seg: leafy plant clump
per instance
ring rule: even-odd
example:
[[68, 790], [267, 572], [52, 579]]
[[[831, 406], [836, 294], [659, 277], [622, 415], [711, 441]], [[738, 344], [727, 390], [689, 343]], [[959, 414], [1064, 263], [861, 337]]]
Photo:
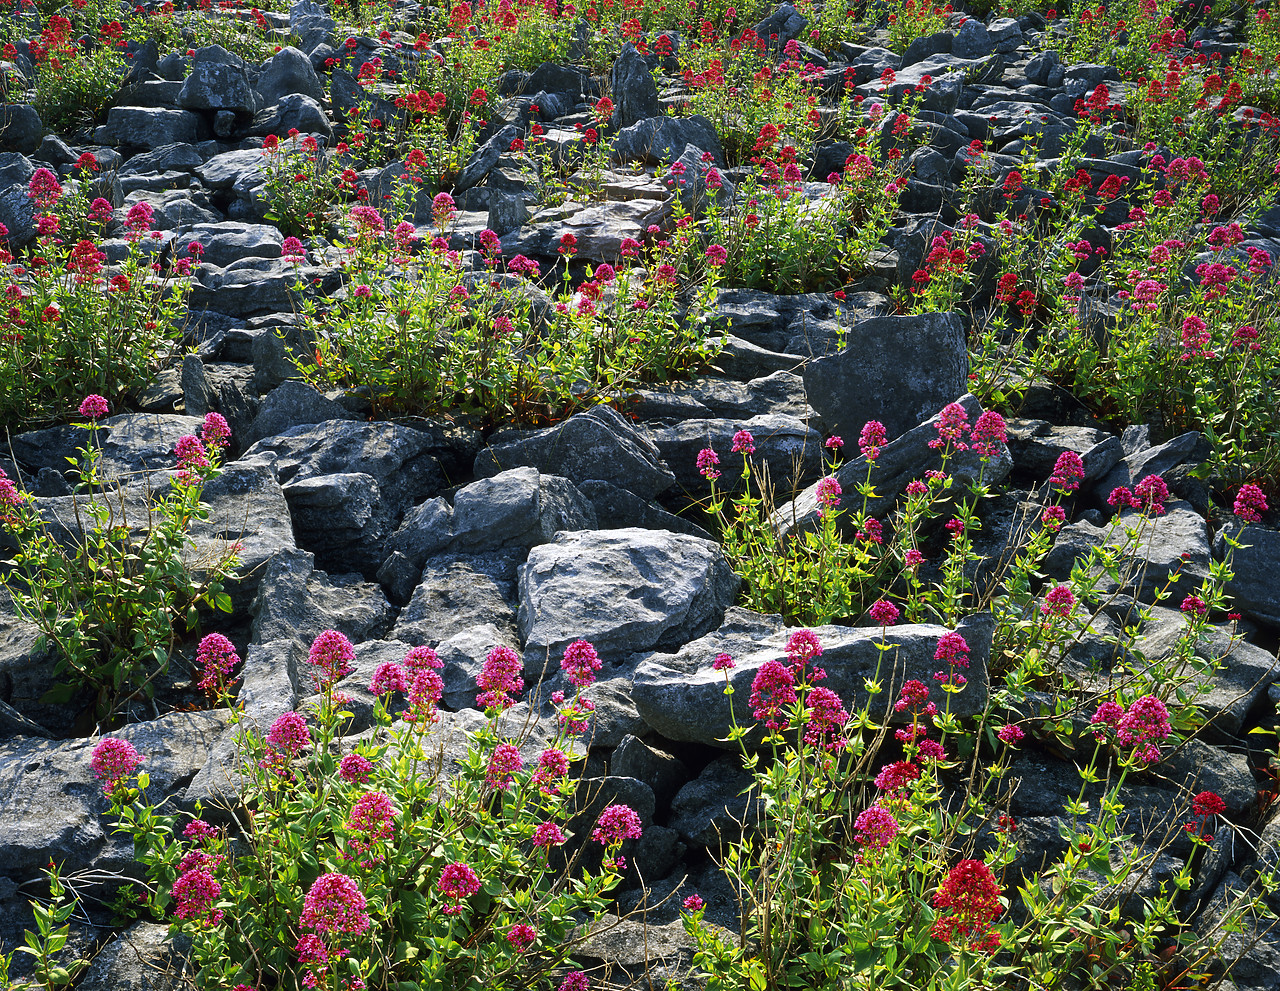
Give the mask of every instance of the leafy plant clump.
[[0, 278], [5, 279], [6, 327], [0, 338], [0, 424], [11, 426], [42, 425], [65, 416], [87, 392], [102, 395], [115, 405], [142, 392], [178, 344], [190, 283], [191, 258], [181, 258], [163, 270], [152, 262], [154, 209], [144, 201], [131, 207], [124, 218], [125, 255], [118, 265], [108, 270], [104, 243], [108, 226], [115, 222], [115, 211], [108, 200], [92, 194], [92, 181], [100, 165], [88, 152], [76, 162], [76, 179], [64, 185], [48, 168], [38, 168], [28, 183], [28, 196], [35, 214], [37, 240], [30, 264], [18, 265], [10, 251], [0, 248]]
[[[625, 871], [624, 844], [642, 835], [638, 815], [626, 805], [612, 804], [598, 811], [588, 844], [604, 849], [600, 869], [566, 871], [584, 859], [584, 845], [569, 828], [576, 785], [568, 775], [591, 705], [583, 692], [601, 665], [589, 643], [579, 640], [566, 649], [563, 666], [576, 687], [573, 699], [559, 702], [558, 728], [534, 760], [527, 760], [528, 740], [513, 734], [512, 709], [523, 687], [520, 657], [508, 647], [493, 648], [476, 680], [485, 719], [466, 733], [466, 756], [455, 762], [436, 753], [442, 663], [429, 647], [412, 648], [402, 663], [381, 663], [368, 686], [375, 698], [372, 729], [358, 738], [344, 737], [349, 700], [334, 686], [350, 673], [355, 649], [341, 633], [325, 631], [308, 653], [320, 703], [311, 713], [285, 712], [262, 737], [233, 702], [232, 715], [240, 728], [241, 813], [248, 827], [235, 836], [199, 817], [160, 815], [146, 797], [147, 774], [136, 774], [145, 757], [121, 739], [105, 738], [95, 750], [94, 765], [119, 821], [118, 830], [131, 834], [156, 892], [151, 908], [172, 913], [172, 929], [190, 937], [199, 988], [370, 989], [586, 989], [586, 977], [570, 965], [570, 954], [603, 915], [607, 895]], [[203, 687], [226, 703], [239, 657], [216, 633], [202, 641]]]
[[[437, 237], [419, 251], [414, 226], [405, 220], [392, 225], [376, 208], [357, 204], [347, 215], [348, 242], [343, 261], [348, 284], [343, 298], [324, 303], [306, 300], [304, 329], [313, 352], [300, 368], [313, 383], [363, 390], [379, 415], [460, 411], [496, 423], [507, 417], [534, 422], [553, 420], [648, 382], [659, 381], [697, 366], [719, 350], [719, 338], [705, 326], [715, 296], [720, 255], [708, 247], [706, 276], [686, 293], [679, 277], [676, 246], [652, 248], [643, 277], [636, 264], [643, 250], [639, 240], [623, 238], [619, 265], [594, 266], [585, 282], [571, 287], [567, 271], [550, 307], [536, 307], [524, 281], [541, 275], [538, 263], [520, 254], [504, 261], [499, 241], [491, 230], [479, 234], [487, 272], [477, 279], [465, 276], [459, 253], [450, 249], [444, 235], [457, 210], [451, 196], [442, 193], [433, 198]], [[565, 234], [557, 248], [566, 265], [578, 249], [575, 235]], [[293, 242], [288, 249], [301, 253], [301, 243]]]
[[154, 697], [156, 679], [167, 672], [172, 652], [183, 634], [198, 630], [200, 606], [230, 612], [232, 602], [222, 587], [238, 561], [235, 547], [198, 567], [189, 560], [191, 523], [208, 517], [201, 496], [205, 483], [218, 475], [221, 453], [231, 435], [224, 419], [216, 413], [207, 417], [200, 436], [181, 437], [175, 449], [177, 468], [165, 490], [139, 510], [127, 501], [123, 486], [102, 476], [99, 420], [109, 411], [106, 399], [92, 394], [79, 407], [89, 434], [86, 446], [79, 449], [78, 484], [63, 513], [54, 509], [51, 524], [31, 499], [0, 471], [0, 524], [17, 545], [4, 583], [19, 614], [39, 628], [43, 645], [56, 654], [57, 672], [67, 679], [43, 698], [46, 703], [66, 702], [87, 691], [91, 696], [94, 721], [110, 726], [130, 702]]

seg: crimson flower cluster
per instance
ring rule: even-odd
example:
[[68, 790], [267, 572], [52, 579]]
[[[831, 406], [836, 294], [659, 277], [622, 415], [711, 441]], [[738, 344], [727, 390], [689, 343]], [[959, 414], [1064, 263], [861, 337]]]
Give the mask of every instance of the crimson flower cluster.
[[1004, 909], [1000, 902], [1001, 890], [986, 862], [970, 859], [960, 861], [948, 872], [933, 900], [934, 908], [948, 912], [936, 920], [930, 931], [935, 939], [954, 944], [959, 938], [971, 950], [982, 952], [994, 952], [1000, 945], [1000, 935], [991, 929], [991, 925]]

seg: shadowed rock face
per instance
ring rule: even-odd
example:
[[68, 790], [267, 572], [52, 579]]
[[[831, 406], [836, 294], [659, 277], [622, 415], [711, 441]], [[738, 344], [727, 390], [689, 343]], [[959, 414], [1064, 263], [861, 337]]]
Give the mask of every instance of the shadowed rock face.
[[[570, 641], [590, 640], [602, 661], [586, 732], [574, 740], [573, 851], [596, 869], [602, 849], [588, 836], [602, 807], [625, 801], [643, 820], [615, 910], [648, 901], [648, 930], [632, 919], [590, 935], [579, 958], [614, 968], [596, 987], [700, 986], [687, 976], [694, 949], [678, 920], [681, 899], [696, 890], [712, 923], [736, 929], [739, 900], [715, 859], [767, 813], [729, 736], [735, 724], [761, 743], [750, 701], [757, 673], [785, 656], [791, 628], [737, 605], [744, 581], [723, 549], [697, 453], [711, 447], [721, 459], [714, 494], [732, 499], [743, 487], [734, 435], [753, 434], [752, 470], [773, 480], [772, 538], [802, 541], [820, 526], [817, 480], [832, 473], [842, 488], [842, 528], [852, 540], [862, 512], [892, 528], [906, 486], [935, 470], [994, 490], [976, 504], [974, 591], [956, 628], [970, 649], [964, 691], [944, 696], [951, 716], [968, 721], [1004, 692], [1009, 671], [1029, 658], [1004, 650], [998, 627], [1040, 627], [1048, 588], [1092, 582], [1107, 604], [1096, 616], [1073, 613], [1070, 643], [1020, 700], [993, 712], [984, 732], [1015, 723], [1028, 734], [1009, 755], [1001, 807], [1017, 820], [1017, 854], [1002, 880], [1006, 894], [1038, 882], [1046, 857], [1061, 857], [1078, 820], [1063, 812], [1094, 749], [1091, 718], [1099, 702], [1155, 690], [1176, 706], [1169, 666], [1193, 672], [1206, 729], [1195, 739], [1164, 745], [1160, 764], [1127, 780], [1117, 846], [1149, 856], [1145, 867], [1099, 897], [1129, 917], [1193, 862], [1186, 916], [1244, 958], [1230, 973], [1237, 991], [1274, 991], [1280, 943], [1259, 924], [1224, 933], [1228, 899], [1280, 858], [1280, 824], [1256, 817], [1261, 799], [1246, 736], [1280, 700], [1280, 536], [1274, 511], [1257, 524], [1228, 523], [1217, 481], [1195, 471], [1211, 452], [1205, 435], [1100, 422], [1056, 383], [1033, 381], [991, 458], [933, 448], [941, 408], [958, 401], [972, 425], [985, 408], [969, 378], [971, 337], [995, 306], [996, 278], [1027, 263], [1009, 257], [997, 221], [1046, 209], [1046, 177], [1078, 135], [1076, 103], [1108, 85], [1112, 105], [1137, 100], [1114, 65], [1069, 65], [1044, 46], [1041, 16], [969, 18], [889, 52], [887, 32], [817, 51], [809, 15], [788, 3], [750, 15], [776, 66], [788, 44], [807, 74], [824, 135], [797, 156], [805, 217], [832, 207], [838, 191], [823, 183], [863, 146], [848, 132], [826, 136], [846, 92], [879, 109], [864, 138], [878, 157], [901, 149], [902, 188], [892, 226], [839, 294], [722, 287], [707, 331], [723, 337], [723, 351], [684, 381], [650, 381], [546, 428], [507, 423], [484, 436], [460, 416], [372, 423], [367, 393], [319, 389], [298, 377], [316, 342], [301, 313], [305, 291], [323, 308], [351, 290], [339, 265], [346, 199], [295, 261], [269, 201], [263, 139], [274, 133], [295, 150], [313, 136], [323, 157], [350, 137], [351, 109], [363, 107], [396, 134], [408, 122], [396, 83], [357, 80], [366, 61], [407, 78], [418, 60], [447, 56], [448, 43], [408, 51], [422, 25], [395, 16], [347, 44], [346, 11], [302, 0], [269, 23], [296, 43], [255, 64], [216, 45], [168, 52], [132, 45], [129, 73], [91, 130], [59, 138], [40, 117], [28, 43], [0, 71], [0, 216], [11, 251], [36, 242], [36, 213], [26, 185], [45, 166], [67, 186], [82, 151], [100, 164], [90, 188], [116, 211], [102, 238], [109, 278], [126, 252], [119, 224], [136, 203], [152, 208], [155, 260], [191, 262], [189, 349], [100, 426], [101, 466], [135, 539], [144, 532], [149, 496], [172, 482], [174, 444], [216, 410], [232, 424], [230, 459], [202, 495], [210, 517], [193, 525], [182, 559], [198, 571], [231, 542], [240, 546], [231, 617], [202, 615], [203, 630], [224, 629], [239, 648], [243, 722], [263, 734], [278, 716], [318, 705], [306, 650], [320, 632], [337, 629], [356, 643], [343, 751], [373, 735], [372, 672], [423, 645], [441, 658], [442, 710], [415, 774], [440, 766], [444, 786], [462, 772], [468, 738], [484, 725], [475, 682], [495, 645], [519, 652], [526, 689], [500, 725], [531, 767], [558, 733], [550, 693], [574, 691], [560, 663]], [[431, 187], [418, 190], [408, 210], [419, 248], [388, 279], [410, 273], [438, 232], [458, 255], [460, 284], [512, 287], [550, 331], [565, 235], [577, 238], [570, 284], [619, 261], [626, 238], [651, 244], [691, 230], [699, 259], [708, 211], [732, 209], [748, 175], [732, 166], [751, 142], [711, 115], [672, 112], [691, 92], [656, 29], [627, 44], [604, 73], [549, 61], [502, 73], [487, 124], [444, 183], [459, 211], [448, 231], [435, 230]], [[51, 857], [68, 872], [139, 874], [88, 764], [96, 739], [75, 737], [76, 707], [41, 701], [58, 679], [36, 628], [0, 593], [0, 952], [20, 944], [33, 885]], [[229, 826], [242, 771], [238, 732], [226, 711], [176, 711], [196, 641], [181, 641], [154, 710], [113, 732], [144, 752], [154, 801]], [[820, 627], [822, 684], [893, 731], [908, 717], [892, 707], [905, 680], [921, 680], [938, 701], [940, 624]], [[73, 489], [67, 462], [90, 435], [66, 425], [5, 435], [0, 466], [29, 493], [53, 540], [71, 548], [90, 495]], [[1123, 242], [1151, 157], [1091, 133], [1079, 153], [1090, 183], [1082, 241], [1111, 255]], [[185, 946], [143, 921], [110, 938], [78, 986], [88, 990], [175, 991]], [[899, 313], [935, 240], [963, 230], [972, 209], [980, 247], [962, 312]], [[1056, 502], [1066, 518], [1013, 601], [986, 598], [1002, 565]], [[1080, 325], [1099, 342], [1122, 332], [1129, 301], [1096, 289], [1100, 253], [1078, 263], [1090, 287], [1079, 302]], [[1182, 603], [1231, 555], [1230, 622], [1216, 614], [1189, 649]], [[1173, 493], [1163, 514], [1147, 521], [1109, 507], [1108, 494], [1154, 473]], [[378, 203], [410, 169], [402, 147], [384, 162], [342, 157], [368, 201]], [[1280, 255], [1280, 206], [1249, 222], [1230, 262], [1244, 271], [1246, 246]], [[1210, 845], [1192, 850], [1190, 797], [1207, 789], [1225, 801]], [[504, 260], [525, 254], [547, 275], [536, 285], [476, 252], [485, 227], [497, 231]], [[1228, 58], [1248, 41], [1236, 26], [1196, 27], [1187, 43]], [[1080, 490], [1058, 499], [1046, 482], [1064, 451], [1082, 456]], [[983, 142], [987, 174], [971, 203], [961, 196], [971, 142]], [[565, 203], [548, 204], [542, 153], [571, 180]], [[873, 460], [853, 447], [868, 420], [884, 423], [888, 438]], [[946, 533], [923, 531], [925, 580], [947, 556]], [[92, 954], [107, 933], [74, 917], [73, 945]], [[1124, 547], [1117, 571], [1086, 563], [1091, 552]], [[1103, 203], [1096, 191], [1109, 176], [1130, 180], [1123, 195]], [[901, 603], [903, 567], [892, 560], [885, 595]], [[975, 856], [991, 850], [992, 819], [974, 833]], [[843, 438], [841, 467], [831, 469], [830, 436]], [[877, 797], [869, 784], [850, 799], [862, 810]], [[725, 652], [735, 664], [727, 679], [712, 663]], [[606, 94], [614, 108], [603, 124], [594, 109]], [[964, 798], [943, 773], [951, 809]], [[1024, 181], [1015, 195], [1003, 183], [1014, 169]], [[664, 36], [686, 54], [694, 37]], [[599, 167], [599, 189], [578, 182]], [[1204, 214], [1206, 230], [1233, 218]], [[1100, 785], [1082, 793], [1096, 810]]]

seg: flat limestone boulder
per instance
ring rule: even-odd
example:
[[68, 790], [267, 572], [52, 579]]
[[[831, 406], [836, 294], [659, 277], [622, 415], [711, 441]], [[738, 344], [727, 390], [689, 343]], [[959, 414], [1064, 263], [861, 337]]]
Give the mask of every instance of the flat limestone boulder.
[[1280, 625], [1280, 584], [1275, 580], [1280, 571], [1280, 532], [1274, 529], [1254, 524], [1243, 526], [1234, 524], [1218, 536], [1214, 548], [1215, 557], [1222, 560], [1229, 549], [1226, 539], [1229, 535], [1242, 546], [1231, 551], [1234, 577], [1227, 589], [1235, 608], [1252, 618], [1274, 625]]
[[559, 533], [553, 542], [534, 548], [520, 571], [519, 629], [527, 653], [539, 654], [548, 648], [554, 660], [568, 643], [581, 638], [591, 642], [605, 661], [612, 655], [682, 644], [717, 627], [738, 593], [740, 581], [716, 543], [667, 531], [627, 528], [618, 530]]
[[596, 479], [613, 483], [648, 500], [672, 487], [675, 478], [649, 434], [626, 419], [610, 407], [598, 406], [590, 410], [574, 415], [559, 425], [502, 439], [479, 452], [475, 459], [474, 472], [477, 477], [487, 478], [514, 467], [525, 465], [536, 467], [541, 472], [565, 477], [576, 483]]
[[453, 503], [451, 550], [472, 552], [503, 547], [530, 547], [550, 541], [558, 531], [596, 529], [596, 516], [593, 506], [567, 478], [541, 473], [533, 467], [526, 466], [508, 470], [490, 478], [479, 480], [459, 490]]
[[767, 414], [743, 419], [689, 419], [668, 427], [654, 429], [654, 440], [684, 491], [710, 496], [710, 482], [698, 471], [697, 456], [704, 447], [715, 450], [720, 460], [721, 477], [716, 481], [719, 492], [734, 491], [742, 487], [740, 454], [731, 453], [733, 438], [738, 431], [745, 430], [751, 433], [755, 450], [752, 460], [757, 469], [762, 465], [767, 465], [770, 478], [779, 491], [784, 493], [816, 479], [822, 472], [823, 439], [820, 433], [796, 417], [783, 414]]
[[[125, 871], [133, 864], [133, 840], [111, 834], [110, 803], [89, 766], [98, 738], [55, 741], [17, 737], [0, 742], [0, 795], [7, 796], [0, 808], [0, 873], [28, 881], [52, 858], [69, 872], [91, 868]], [[170, 714], [156, 720], [126, 726], [110, 734], [130, 742], [146, 760], [141, 767], [151, 777], [147, 795], [163, 811], [171, 811], [229, 723], [226, 710]]]
[[831, 432], [852, 440], [868, 420], [882, 421], [890, 437], [896, 437], [925, 421], [966, 389], [969, 365], [964, 324], [956, 313], [932, 313], [906, 316], [878, 316], [856, 322], [849, 332], [847, 347], [829, 356], [816, 358], [805, 365], [803, 375], [808, 402], [819, 412]]
[[1118, 518], [1100, 526], [1085, 520], [1062, 527], [1042, 566], [1045, 573], [1061, 581], [1068, 580], [1076, 562], [1089, 553], [1091, 548], [1104, 546], [1121, 547], [1130, 542], [1127, 533], [1133, 530], [1138, 542], [1121, 561], [1121, 581], [1117, 583], [1098, 568], [1092, 570], [1099, 580], [1098, 591], [1104, 594], [1123, 592], [1148, 603], [1156, 602], [1156, 594], [1167, 587], [1171, 604], [1178, 605], [1186, 595], [1196, 593], [1209, 573], [1209, 547], [1205, 520], [1184, 501], [1167, 502], [1165, 514], [1145, 520], [1136, 511], [1126, 510]]

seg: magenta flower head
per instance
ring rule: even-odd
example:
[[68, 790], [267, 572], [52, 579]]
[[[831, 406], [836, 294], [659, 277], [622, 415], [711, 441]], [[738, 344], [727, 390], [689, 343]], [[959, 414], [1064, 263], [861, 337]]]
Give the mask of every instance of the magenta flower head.
[[567, 838], [559, 826], [552, 822], [543, 822], [535, 830], [533, 836], [533, 844], [537, 847], [546, 850], [553, 846], [559, 846], [566, 842]]
[[523, 759], [517, 747], [509, 743], [504, 743], [496, 746], [490, 758], [487, 770], [486, 783], [492, 788], [505, 791], [509, 788], [513, 780], [512, 776], [524, 767]]
[[581, 971], [573, 971], [566, 975], [559, 988], [558, 991], [590, 991], [590, 982], [586, 974]]
[[1065, 523], [1066, 515], [1063, 507], [1055, 505], [1047, 506], [1041, 516], [1041, 524], [1051, 533], [1056, 532]]
[[1249, 483], [1242, 485], [1234, 502], [1233, 512], [1241, 521], [1256, 523], [1261, 521], [1263, 513], [1268, 510], [1267, 502], [1261, 489], [1257, 485]]
[[319, 635], [311, 646], [308, 657], [308, 663], [318, 670], [315, 676], [317, 687], [322, 690], [329, 688], [339, 680], [352, 672], [351, 663], [355, 658], [355, 651], [351, 642], [346, 636], [335, 630], [326, 630]]
[[403, 665], [411, 674], [422, 668], [439, 670], [444, 666], [437, 654], [431, 647], [419, 646], [410, 649], [403, 660]]
[[357, 852], [365, 853], [380, 841], [390, 839], [394, 834], [394, 820], [397, 810], [389, 797], [379, 792], [365, 792], [355, 803], [345, 825], [346, 829], [355, 834], [352, 845]]
[[443, 914], [459, 914], [462, 909], [461, 902], [477, 892], [480, 888], [480, 881], [474, 870], [464, 863], [455, 862], [448, 865], [442, 871], [436, 890], [453, 903], [442, 908]]
[[720, 477], [720, 472], [716, 467], [719, 463], [718, 455], [712, 448], [705, 448], [698, 453], [696, 462], [698, 471], [710, 482]]
[[197, 686], [203, 691], [215, 694], [221, 693], [230, 683], [226, 678], [240, 661], [233, 644], [222, 634], [211, 633], [202, 638], [197, 649], [196, 662], [202, 673]]
[[995, 457], [1007, 441], [1007, 431], [1004, 419], [995, 411], [987, 411], [980, 415], [970, 431], [971, 447], [985, 460]]
[[225, 417], [215, 412], [208, 412], [205, 417], [201, 429], [200, 438], [207, 447], [225, 447], [231, 438], [231, 432]]
[[128, 779], [132, 777], [144, 760], [131, 743], [122, 739], [109, 737], [101, 740], [94, 749], [91, 760], [91, 768], [99, 782], [103, 784], [104, 793], [110, 795]]
[[716, 244], [712, 244], [706, 250], [705, 256], [708, 264], [713, 267], [719, 267], [724, 265], [728, 259], [728, 254], [726, 249], [722, 245]]
[[101, 225], [107, 224], [114, 217], [114, 209], [111, 203], [104, 198], [98, 197], [92, 201], [88, 215], [88, 219]]
[[367, 758], [360, 754], [352, 752], [344, 756], [339, 765], [339, 776], [349, 784], [362, 784], [367, 781], [373, 770], [373, 765]]
[[1184, 599], [1181, 605], [1181, 612], [1203, 618], [1208, 612], [1208, 606], [1202, 599], [1194, 595], [1188, 595]]
[[890, 844], [901, 828], [894, 816], [886, 809], [878, 804], [874, 804], [859, 815], [855, 821], [855, 838], [857, 842], [871, 849], [884, 849]]
[[268, 731], [267, 740], [268, 745], [280, 753], [292, 758], [298, 756], [311, 741], [309, 729], [303, 716], [295, 711], [288, 711], [278, 716]]
[[561, 665], [571, 683], [580, 688], [588, 686], [595, 681], [595, 672], [601, 670], [602, 664], [592, 644], [585, 640], [580, 639], [570, 644], [565, 650]]
[[804, 744], [827, 751], [839, 750], [844, 742], [837, 736], [848, 720], [848, 713], [844, 710], [842, 701], [836, 692], [824, 687], [814, 687], [808, 694], [805, 701], [806, 708], [810, 711], [810, 718], [803, 738]]
[[606, 847], [622, 843], [625, 839], [639, 839], [642, 835], [641, 822], [637, 813], [626, 804], [615, 804], [607, 807], [602, 811], [591, 835], [592, 839]]
[[876, 461], [880, 452], [880, 448], [887, 443], [887, 430], [880, 421], [872, 420], [866, 422], [860, 433], [859, 440], [859, 447], [862, 454], [869, 461]]
[[899, 696], [894, 705], [895, 711], [901, 712], [909, 708], [917, 708], [928, 702], [929, 687], [915, 678], [905, 681], [900, 690]]
[[733, 437], [732, 444], [732, 453], [755, 454], [754, 438], [748, 430], [743, 429], [736, 432]]
[[537, 932], [526, 924], [516, 924], [511, 927], [506, 934], [507, 941], [517, 953], [524, 953], [537, 940]]
[[174, 913], [177, 918], [188, 921], [206, 916], [209, 924], [216, 925], [224, 914], [220, 911], [211, 911], [214, 901], [222, 893], [222, 887], [213, 877], [207, 868], [199, 868], [182, 873], [176, 880], [171, 890], [171, 895], [175, 905]]
[[967, 445], [960, 440], [968, 428], [968, 413], [960, 403], [949, 403], [939, 414], [935, 429], [938, 435], [936, 439], [928, 443], [930, 447], [936, 449], [950, 447], [957, 451], [967, 450]]
[[913, 762], [903, 760], [891, 763], [884, 766], [874, 779], [874, 783], [879, 790], [892, 793], [903, 790], [914, 780], [918, 779], [920, 774], [919, 769]]
[[26, 498], [4, 471], [0, 468], [0, 523], [17, 524], [17, 516], [14, 511], [23, 506], [26, 502]]
[[511, 647], [495, 646], [486, 657], [481, 673], [477, 678], [477, 685], [484, 691], [477, 696], [477, 703], [483, 708], [505, 709], [514, 703], [512, 696], [520, 693], [523, 689], [522, 666], [519, 655]]
[[731, 655], [727, 653], [719, 653], [713, 660], [713, 670], [718, 671], [725, 671], [732, 670], [735, 665]]
[[704, 900], [696, 894], [692, 894], [683, 900], [683, 908], [688, 912], [692, 913], [701, 910], [705, 904]]
[[569, 768], [569, 759], [564, 752], [556, 748], [547, 748], [539, 757], [538, 766], [531, 781], [544, 794], [554, 794], [556, 783], [567, 775]]
[[841, 437], [837, 435], [833, 435], [828, 437], [824, 445], [828, 450], [837, 451], [843, 447], [843, 441]]
[[1085, 475], [1082, 457], [1075, 451], [1068, 450], [1060, 454], [1055, 463], [1053, 472], [1049, 479], [1049, 484], [1058, 488], [1065, 492], [1072, 492], [1079, 488], [1080, 481]]
[[964, 667], [968, 667], [969, 661], [968, 656], [970, 649], [964, 637], [958, 631], [949, 631], [940, 636], [934, 658], [935, 660], [942, 661]]
[[376, 696], [397, 692], [407, 695], [409, 691], [409, 683], [403, 667], [399, 663], [389, 661], [378, 665], [370, 685], [370, 692]]
[[1165, 510], [1165, 503], [1169, 497], [1169, 491], [1167, 485], [1161, 476], [1152, 474], [1145, 477], [1134, 487], [1133, 493], [1139, 503], [1138, 507], [1154, 516], [1164, 515]]
[[318, 877], [305, 896], [300, 921], [300, 925], [321, 935], [340, 932], [354, 934], [365, 933], [370, 924], [366, 900], [355, 880], [341, 873], [327, 873]]
[[897, 606], [887, 600], [881, 599], [874, 603], [869, 610], [869, 616], [876, 625], [883, 627], [896, 624], [900, 615], [900, 611]]
[[154, 208], [148, 203], [141, 201], [133, 205], [126, 213], [125, 226], [135, 237], [151, 230], [154, 219]]
[[826, 510], [838, 508], [841, 502], [842, 488], [836, 476], [827, 476], [819, 480], [816, 487], [815, 496], [818, 506], [817, 515], [822, 516]]
[[1103, 739], [1114, 733], [1125, 713], [1124, 708], [1116, 702], [1108, 700], [1100, 704], [1091, 719], [1092, 731], [1097, 739]]
[[295, 263], [299, 263], [305, 259], [306, 250], [301, 241], [296, 237], [292, 236], [285, 239], [282, 243], [282, 256], [287, 260]]
[[436, 195], [432, 202], [432, 211], [434, 220], [438, 226], [443, 227], [453, 220], [456, 215], [456, 205], [452, 196], [444, 191]]
[[1012, 745], [1022, 741], [1025, 737], [1025, 732], [1018, 726], [1011, 724], [1006, 724], [997, 731], [997, 738], [1007, 744]]
[[438, 720], [437, 706], [444, 693], [443, 680], [434, 668], [423, 666], [411, 671], [411, 680], [407, 695], [408, 709], [403, 716], [404, 721], [409, 723], [426, 722], [434, 723]]
[[1067, 618], [1076, 605], [1076, 598], [1069, 585], [1057, 585], [1047, 593], [1041, 608], [1043, 614], [1049, 617]]
[[749, 701], [755, 720], [765, 720], [766, 727], [772, 731], [787, 727], [789, 721], [783, 710], [796, 703], [795, 676], [792, 668], [777, 660], [770, 660], [761, 666], [754, 677]]
[[1171, 729], [1167, 708], [1156, 696], [1148, 695], [1135, 700], [1116, 724], [1116, 739], [1119, 744], [1144, 748], [1138, 758], [1148, 763], [1158, 758], [1158, 748], [1154, 748], [1154, 742], [1165, 739], [1170, 735]]
[[179, 469], [179, 476], [189, 484], [196, 480], [192, 473], [211, 467], [204, 444], [195, 435], [186, 435], [179, 438], [175, 444], [174, 453]]
[[806, 629], [801, 629], [793, 632], [788, 639], [785, 649], [787, 654], [793, 665], [801, 665], [808, 660], [823, 653], [819, 638], [813, 631]]
[[1122, 510], [1126, 508], [1138, 508], [1140, 503], [1131, 490], [1126, 486], [1116, 486], [1109, 495], [1107, 501], [1109, 505], [1118, 510]]
[[85, 397], [79, 407], [79, 414], [89, 420], [95, 421], [107, 415], [109, 411], [109, 405], [105, 398], [97, 394], [90, 394]]
[[28, 183], [28, 195], [35, 204], [42, 209], [47, 209], [55, 204], [63, 191], [61, 186], [53, 172], [46, 168], [42, 167], [35, 171]]

